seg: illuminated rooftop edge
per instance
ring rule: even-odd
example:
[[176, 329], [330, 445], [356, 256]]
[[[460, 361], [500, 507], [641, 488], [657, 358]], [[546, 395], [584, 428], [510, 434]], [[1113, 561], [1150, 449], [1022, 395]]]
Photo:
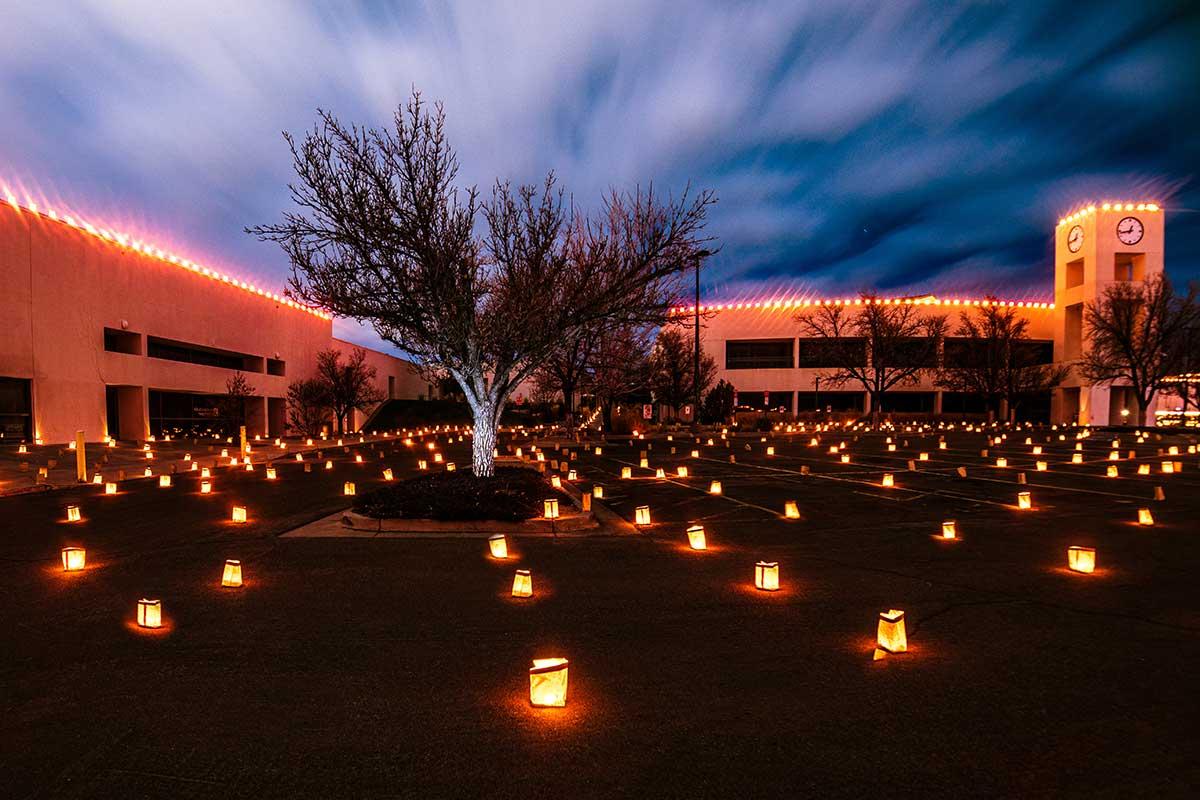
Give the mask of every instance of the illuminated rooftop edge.
[[[751, 309], [785, 309], [832, 305], [850, 306], [855, 305], [913, 305], [939, 307], [974, 307], [995, 306], [1024, 308], [1034, 310], [1054, 310], [1054, 303], [1037, 301], [1015, 301], [980, 299], [945, 299], [930, 295], [917, 297], [887, 298], [804, 299], [782, 298], [759, 301], [729, 302], [710, 304], [701, 304], [700, 311], [705, 312]], [[695, 314], [695, 305], [673, 307], [669, 312], [673, 314]]]
[[1147, 212], [1157, 212], [1162, 210], [1159, 204], [1151, 202], [1104, 202], [1099, 205], [1092, 204], [1079, 209], [1073, 213], [1058, 220], [1058, 227], [1078, 220], [1099, 211], [1130, 212], [1134, 211]]
[[4, 200], [19, 213], [28, 212], [71, 227], [95, 237], [132, 250], [143, 255], [163, 261], [294, 309], [327, 320], [332, 320], [332, 315], [318, 309], [309, 307], [276, 293], [264, 290], [254, 285], [163, 250], [151, 244], [138, 240], [127, 234], [96, 226], [77, 216], [59, 213], [52, 208], [42, 207], [32, 200], [20, 201], [8, 189], [4, 189]]

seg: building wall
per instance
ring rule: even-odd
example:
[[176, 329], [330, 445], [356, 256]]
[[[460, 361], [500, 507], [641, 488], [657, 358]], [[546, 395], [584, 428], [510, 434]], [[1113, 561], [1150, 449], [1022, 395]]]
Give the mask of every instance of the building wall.
[[[365, 363], [376, 370], [375, 386], [386, 400], [391, 399], [412, 399], [429, 396], [430, 387], [418, 373], [413, 364], [405, 360], [366, 348], [362, 348], [366, 353]], [[354, 411], [352, 415], [351, 427], [359, 428], [367, 421], [378, 406], [360, 411]], [[359, 345], [333, 338], [332, 346], [347, 356]]]
[[[0, 377], [31, 379], [34, 435], [48, 442], [68, 441], [81, 428], [90, 440], [107, 435], [144, 439], [149, 433], [148, 395], [151, 390], [222, 395], [233, 369], [147, 357], [148, 337], [250, 356], [243, 372], [258, 396], [249, 403], [247, 423], [251, 433], [280, 434], [284, 419], [283, 407], [288, 383], [313, 374], [317, 352], [331, 346], [352, 347], [333, 339], [331, 320], [160, 258], [26, 209], [0, 203]], [[378, 369], [382, 392], [388, 389], [387, 375], [394, 376], [396, 397], [416, 397], [419, 393], [404, 360], [371, 350], [370, 361]], [[108, 430], [105, 387], [119, 387], [121, 431]], [[105, 351], [104, 328], [121, 331], [137, 354]], [[283, 362], [283, 375], [268, 374], [267, 359]]]
[[[854, 381], [839, 387], [830, 386], [826, 377], [832, 370], [825, 368], [803, 368], [795, 366], [801, 341], [805, 338], [799, 318], [814, 312], [814, 306], [790, 300], [757, 304], [734, 304], [706, 310], [701, 333], [702, 346], [716, 361], [718, 369], [717, 378], [730, 382], [738, 391], [740, 399], [747, 394], [790, 393], [789, 407], [794, 411], [797, 401], [796, 392], [812, 394], [818, 390], [827, 396], [831, 392], [861, 392], [863, 388]], [[793, 364], [792, 368], [727, 369], [726, 346], [729, 341], [788, 339], [792, 342]], [[1032, 340], [1050, 340], [1054, 334], [1054, 310], [1048, 303], [1032, 303], [1020, 309], [1030, 319], [1029, 335]], [[949, 301], [916, 304], [922, 315], [948, 315], [951, 333], [957, 325], [960, 313], [971, 313], [971, 307]], [[893, 392], [911, 392], [934, 393], [935, 411], [940, 411], [942, 393], [932, 382], [929, 376], [924, 376], [919, 384], [897, 387]], [[870, 397], [864, 397], [861, 412], [870, 412]]]

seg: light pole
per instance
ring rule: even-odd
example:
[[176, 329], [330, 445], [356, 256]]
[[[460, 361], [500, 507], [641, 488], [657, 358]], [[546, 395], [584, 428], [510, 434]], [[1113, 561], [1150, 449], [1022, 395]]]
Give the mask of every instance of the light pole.
[[712, 254], [710, 250], [702, 249], [695, 253], [695, 272], [694, 365], [693, 379], [694, 389], [694, 400], [692, 430], [697, 432], [699, 418], [701, 389], [700, 380], [701, 349], [700, 342], [700, 277], [702, 260]]

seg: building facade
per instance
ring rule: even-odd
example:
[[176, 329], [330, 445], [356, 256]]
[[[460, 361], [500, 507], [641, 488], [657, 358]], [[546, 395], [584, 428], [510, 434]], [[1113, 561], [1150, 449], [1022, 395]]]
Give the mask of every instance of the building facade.
[[[826, 303], [842, 303], [851, 314], [858, 300], [788, 297], [749, 302], [703, 304], [702, 347], [717, 362], [718, 376], [736, 387], [739, 406], [797, 413], [814, 412], [870, 413], [870, 396], [853, 382], [835, 386], [828, 381], [836, 362], [830, 362], [828, 341], [806, 336], [801, 319]], [[1067, 364], [1079, 358], [1088, 345], [1083, 309], [1114, 282], [1141, 282], [1163, 271], [1164, 214], [1157, 204], [1140, 202], [1090, 205], [1058, 221], [1055, 231], [1053, 300], [1001, 299], [1028, 319], [1029, 344], [1039, 362]], [[1059, 387], [1040, 398], [1031, 398], [1026, 413], [1036, 418], [1096, 425], [1116, 424], [1131, 421], [1125, 412], [1136, 414], [1136, 403], [1124, 386], [1088, 386], [1073, 369]], [[981, 414], [983, 399], [938, 388], [932, 371], [922, 373], [917, 384], [898, 386], [885, 394], [883, 413]], [[953, 366], [950, 355], [960, 343], [954, 335], [960, 313], [971, 314], [984, 298], [884, 297], [881, 302], [913, 304], [921, 314], [949, 315], [945, 366]], [[693, 306], [677, 310], [683, 318], [693, 313]], [[1153, 407], [1146, 422], [1153, 425]]]
[[[287, 384], [314, 375], [317, 352], [334, 347], [348, 353], [355, 346], [334, 338], [329, 316], [124, 235], [54, 211], [19, 202], [11, 196], [0, 205], [0, 430], [6, 440], [69, 441], [81, 429], [90, 441], [109, 436], [137, 441], [165, 431], [200, 427], [217, 419], [228, 379], [240, 371], [255, 391], [246, 403], [245, 420], [249, 434], [278, 435], [285, 433]], [[368, 362], [377, 369], [377, 386], [386, 398], [418, 398], [428, 389], [404, 359], [368, 350]]]

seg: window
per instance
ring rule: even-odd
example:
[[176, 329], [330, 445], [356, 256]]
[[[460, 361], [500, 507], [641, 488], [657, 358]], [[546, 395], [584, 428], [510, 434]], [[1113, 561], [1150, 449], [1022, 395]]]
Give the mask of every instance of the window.
[[864, 408], [864, 393], [849, 391], [822, 391], [802, 390], [797, 393], [797, 412], [862, 412]]
[[881, 410], [886, 413], [890, 412], [909, 413], [931, 413], [935, 406], [935, 392], [886, 392], [881, 399]]
[[1113, 280], [1118, 281], [1144, 281], [1144, 254], [1124, 253], [1115, 253], [1114, 258], [1114, 269]]
[[1084, 260], [1081, 258], [1066, 264], [1066, 279], [1065, 288], [1071, 288], [1082, 285], [1084, 281]]
[[4, 440], [29, 440], [32, 436], [32, 422], [30, 384], [29, 379], [6, 378], [0, 377], [0, 431], [4, 436]]
[[948, 368], [961, 368], [982, 366], [985, 362], [987, 349], [982, 340], [968, 338], [957, 337], [946, 339], [944, 343], [944, 365]]
[[277, 376], [286, 376], [286, 364], [283, 360], [268, 358], [266, 361], [266, 366], [267, 374]]
[[792, 391], [743, 391], [739, 390], [736, 395], [736, 404], [737, 408], [773, 411], [781, 411], [790, 412], [792, 407]]
[[141, 356], [141, 334], [106, 327], [103, 332], [104, 338], [104, 350], [110, 352], [121, 353]]
[[962, 392], [952, 392], [948, 391], [943, 393], [942, 410], [944, 414], [987, 414], [987, 401], [979, 394]]
[[938, 364], [938, 351], [934, 341], [928, 338], [910, 338], [897, 341], [892, 352], [889, 357], [885, 359], [885, 366], [891, 367], [910, 368], [914, 367], [927, 368], [936, 368]]
[[262, 373], [264, 358], [254, 356], [152, 337], [147, 337], [147, 353], [148, 357], [227, 369]]
[[1064, 360], [1075, 360], [1081, 358], [1083, 337], [1083, 303], [1078, 303], [1066, 307], [1064, 311], [1064, 321], [1065, 325], [1063, 354]]
[[780, 368], [791, 369], [794, 365], [792, 339], [775, 339], [773, 340], [730, 340], [726, 342], [726, 370]]
[[859, 366], [866, 364], [866, 345], [864, 339], [847, 337], [845, 338], [822, 338], [802, 339], [800, 343], [799, 366], [806, 368], [830, 368], [849, 363]]
[[1013, 362], [1019, 365], [1038, 365], [1054, 363], [1053, 340], [1023, 340], [1014, 343]]

